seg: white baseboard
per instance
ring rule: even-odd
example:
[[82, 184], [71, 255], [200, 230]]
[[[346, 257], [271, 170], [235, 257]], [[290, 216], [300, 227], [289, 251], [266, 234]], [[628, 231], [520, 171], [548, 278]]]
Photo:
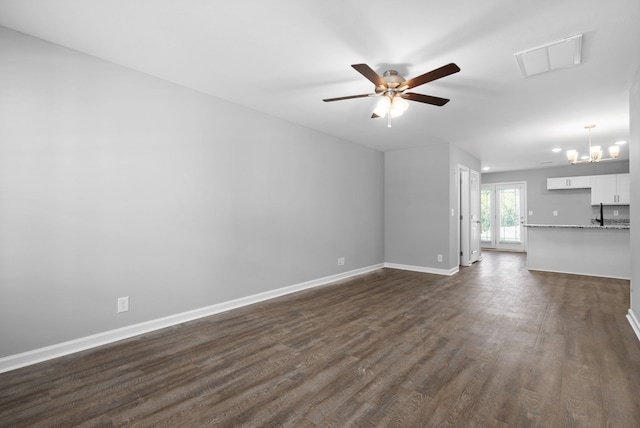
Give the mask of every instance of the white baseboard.
[[627, 318], [630, 324], [639, 340], [640, 340], [640, 323], [634, 314], [631, 308], [628, 311]]
[[384, 264], [375, 265], [317, 279], [217, 304], [189, 311], [96, 334], [6, 357], [0, 358], [0, 373], [5, 372], [59, 357], [132, 337], [200, 318], [271, 299], [277, 297], [359, 275], [382, 268]]
[[426, 267], [409, 265], [390, 263], [384, 263], [384, 267], [389, 268], [404, 270], [419, 272], [424, 273], [429, 273], [449, 276], [453, 275], [459, 271], [459, 267], [457, 266], [448, 270], [444, 269], [438, 269]]

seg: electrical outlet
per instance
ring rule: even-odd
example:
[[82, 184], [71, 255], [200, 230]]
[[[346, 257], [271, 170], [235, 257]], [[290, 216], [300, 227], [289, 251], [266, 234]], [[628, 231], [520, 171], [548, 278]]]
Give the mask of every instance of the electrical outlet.
[[127, 296], [125, 297], [121, 297], [117, 299], [117, 311], [118, 313], [125, 312], [129, 310], [129, 297]]
[[529, 216], [533, 216], [533, 211], [531, 210], [529, 210], [528, 214]]
[[338, 258], [338, 266], [342, 266], [345, 265], [345, 257], [342, 257]]
[[558, 216], [558, 211], [554, 210], [553, 212], [553, 216]]
[[439, 262], [443, 262], [443, 256], [442, 254], [438, 254], [437, 257], [437, 261]]
[[618, 210], [614, 210], [613, 212], [613, 216], [617, 216], [619, 215], [619, 211]]

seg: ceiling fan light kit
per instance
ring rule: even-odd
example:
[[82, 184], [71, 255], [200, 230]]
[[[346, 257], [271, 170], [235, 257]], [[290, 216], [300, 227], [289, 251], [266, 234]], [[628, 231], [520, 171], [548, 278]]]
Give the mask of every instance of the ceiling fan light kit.
[[593, 163], [610, 160], [616, 160], [619, 155], [620, 145], [613, 145], [608, 148], [609, 156], [608, 158], [602, 158], [603, 153], [600, 146], [592, 146], [591, 135], [591, 130], [595, 127], [594, 123], [590, 125], [585, 125], [585, 129], [588, 129], [588, 142], [589, 148], [588, 155], [582, 156], [579, 160], [579, 154], [577, 150], [568, 150], [566, 153], [568, 160], [570, 164]]
[[405, 99], [400, 96], [394, 96], [392, 100], [389, 112], [392, 118], [398, 117], [403, 114], [408, 108], [409, 104]]
[[401, 116], [408, 108], [408, 100], [439, 106], [445, 105], [449, 99], [414, 93], [406, 91], [412, 88], [455, 73], [459, 72], [460, 68], [455, 63], [451, 63], [414, 78], [407, 80], [400, 76], [396, 70], [386, 70], [381, 77], [366, 64], [353, 64], [352, 67], [375, 85], [374, 93], [324, 99], [323, 102], [330, 102], [358, 98], [377, 96], [382, 97], [376, 105], [371, 118], [388, 117], [387, 127], [391, 127], [391, 119]]

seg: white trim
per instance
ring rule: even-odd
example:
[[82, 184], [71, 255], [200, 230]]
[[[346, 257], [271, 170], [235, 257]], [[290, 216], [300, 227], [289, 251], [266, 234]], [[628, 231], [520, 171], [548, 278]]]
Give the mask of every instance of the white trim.
[[634, 314], [631, 308], [628, 310], [627, 319], [628, 319], [630, 324], [639, 340], [640, 340], [640, 323]]
[[384, 263], [374, 265], [349, 271], [269, 291], [201, 308], [104, 332], [9, 356], [0, 358], [0, 373], [5, 372], [59, 357], [143, 334], [160, 329], [256, 303], [299, 291], [319, 286], [366, 273], [382, 268]]
[[404, 270], [419, 272], [424, 273], [429, 273], [441, 275], [445, 275], [449, 276], [453, 275], [459, 271], [459, 266], [457, 266], [448, 270], [444, 269], [437, 269], [426, 267], [400, 264], [390, 263], [384, 263], [384, 268], [390, 268]]

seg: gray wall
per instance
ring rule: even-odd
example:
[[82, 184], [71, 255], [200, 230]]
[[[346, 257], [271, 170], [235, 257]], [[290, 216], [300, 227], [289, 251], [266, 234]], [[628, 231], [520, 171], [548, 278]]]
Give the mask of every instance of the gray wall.
[[[449, 197], [448, 186], [442, 186], [448, 181], [449, 167], [449, 144], [438, 144], [425, 147], [385, 152], [385, 262], [443, 269], [450, 267], [450, 262], [444, 258], [449, 252], [449, 236], [447, 211], [449, 206]], [[437, 263], [437, 254], [442, 254], [444, 263]]]
[[[423, 147], [385, 152], [385, 262], [437, 269], [452, 269], [459, 265], [458, 248], [458, 210], [456, 173], [459, 163], [477, 171], [481, 162], [450, 144], [436, 144]], [[437, 254], [443, 254], [443, 262], [437, 262]], [[454, 217], [449, 213], [454, 208]]]
[[[383, 205], [384, 154], [307, 129], [149, 76], [0, 27], [0, 358], [49, 345], [384, 262]], [[116, 314], [116, 298], [130, 296], [130, 312]], [[346, 265], [337, 267], [337, 257], [346, 257]]]
[[[629, 161], [613, 161], [594, 164], [567, 165], [559, 167], [497, 173], [483, 173], [481, 177], [482, 184], [486, 184], [523, 181], [527, 183], [527, 211], [534, 211], [532, 216], [527, 215], [527, 222], [534, 224], [589, 224], [592, 219], [599, 215], [599, 206], [591, 206], [591, 194], [590, 189], [546, 190], [546, 178], [622, 173], [629, 173]], [[603, 210], [605, 218], [613, 218], [613, 211], [618, 210], [618, 219], [629, 219], [629, 206], [605, 206]], [[558, 212], [558, 216], [553, 216], [554, 209]]]
[[[631, 203], [633, 207], [640, 207], [640, 95], [640, 70], [638, 70], [634, 84], [630, 91], [630, 165], [631, 187]], [[637, 227], [640, 223], [640, 209], [634, 208], [631, 213], [631, 220], [632, 226], [630, 231], [631, 235], [631, 291], [631, 309], [636, 318], [640, 321], [640, 262], [640, 233]]]

